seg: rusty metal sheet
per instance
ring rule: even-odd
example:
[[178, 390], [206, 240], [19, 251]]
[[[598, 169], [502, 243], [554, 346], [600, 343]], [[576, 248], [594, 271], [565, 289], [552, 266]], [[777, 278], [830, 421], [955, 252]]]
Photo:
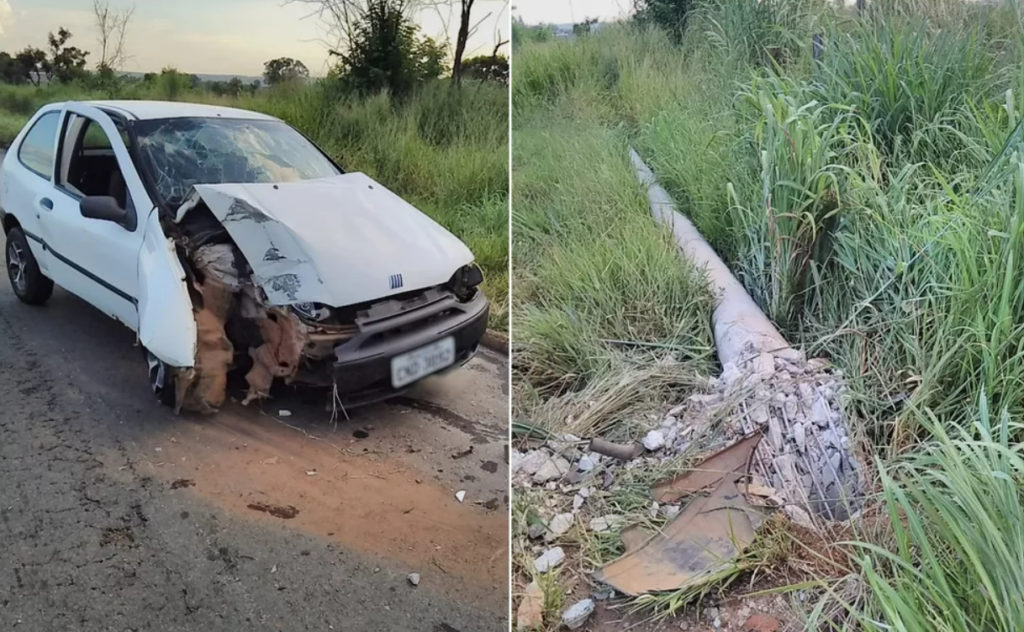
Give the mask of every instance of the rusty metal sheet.
[[760, 524], [760, 517], [739, 491], [734, 481], [722, 480], [711, 496], [694, 500], [670, 523], [644, 545], [597, 570], [593, 577], [625, 594], [636, 595], [652, 592], [676, 590], [701, 583], [727, 568], [754, 540], [756, 525]]
[[629, 595], [677, 590], [698, 585], [729, 569], [736, 559], [753, 541], [762, 517], [748, 502], [737, 486], [737, 480], [746, 475], [751, 457], [761, 436], [757, 433], [710, 457], [693, 470], [669, 482], [671, 493], [681, 496], [691, 490], [699, 490], [711, 485], [716, 485], [709, 496], [696, 498], [686, 506], [675, 519], [641, 545], [636, 540], [638, 533], [629, 532], [625, 555], [595, 571], [593, 578]]
[[660, 503], [674, 503], [684, 496], [699, 492], [715, 485], [728, 474], [747, 470], [754, 450], [762, 437], [761, 433], [754, 433], [734, 444], [708, 457], [695, 467], [671, 479], [656, 483], [652, 489], [653, 498]]

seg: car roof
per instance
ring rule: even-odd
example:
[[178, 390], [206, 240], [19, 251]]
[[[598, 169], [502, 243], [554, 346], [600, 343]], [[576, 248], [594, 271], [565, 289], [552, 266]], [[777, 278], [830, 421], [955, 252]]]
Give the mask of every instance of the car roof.
[[95, 101], [81, 101], [84, 105], [117, 110], [122, 112], [137, 120], [194, 117], [218, 117], [238, 119], [269, 120], [277, 120], [276, 118], [265, 114], [237, 108], [181, 102], [132, 100], [99, 100]]

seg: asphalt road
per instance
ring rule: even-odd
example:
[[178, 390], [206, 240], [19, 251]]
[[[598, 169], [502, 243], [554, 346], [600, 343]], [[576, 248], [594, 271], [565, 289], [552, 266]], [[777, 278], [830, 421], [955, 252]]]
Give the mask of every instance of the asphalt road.
[[[449, 375], [429, 378], [400, 400], [350, 411], [351, 419], [332, 424], [319, 393], [288, 392], [257, 407], [231, 403], [215, 417], [178, 416], [154, 402], [132, 333], [60, 288], [45, 307], [33, 308], [16, 301], [5, 276], [0, 282], [0, 629], [33, 631], [220, 630], [304, 630], [472, 632], [507, 630], [507, 360], [487, 352]], [[414, 571], [422, 577], [416, 588], [406, 578]], [[467, 491], [464, 503], [455, 499], [458, 490]]]

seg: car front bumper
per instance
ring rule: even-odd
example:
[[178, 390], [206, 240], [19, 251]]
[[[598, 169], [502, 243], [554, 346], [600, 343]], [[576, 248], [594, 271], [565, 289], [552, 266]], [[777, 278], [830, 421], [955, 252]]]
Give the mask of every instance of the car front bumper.
[[380, 399], [402, 392], [414, 384], [408, 384], [396, 389], [391, 382], [391, 361], [395, 356], [420, 348], [447, 337], [453, 337], [455, 344], [455, 360], [451, 367], [460, 366], [473, 357], [486, 330], [489, 313], [489, 304], [483, 293], [479, 291], [472, 300], [462, 303], [448, 297], [413, 311], [380, 316], [369, 322], [360, 323], [360, 331], [356, 336], [335, 348], [333, 375], [339, 394], [349, 400]]

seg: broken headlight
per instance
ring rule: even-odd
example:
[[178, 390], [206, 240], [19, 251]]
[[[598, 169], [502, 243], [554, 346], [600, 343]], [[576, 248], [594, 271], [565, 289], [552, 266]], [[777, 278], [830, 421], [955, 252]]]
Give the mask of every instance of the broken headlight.
[[319, 303], [307, 302], [300, 302], [291, 305], [292, 309], [301, 317], [310, 320], [320, 322], [328, 319], [331, 314], [330, 308]]
[[471, 299], [475, 295], [477, 287], [483, 282], [483, 273], [479, 266], [474, 262], [459, 269], [453, 276], [450, 282], [450, 286], [456, 297], [463, 301]]

